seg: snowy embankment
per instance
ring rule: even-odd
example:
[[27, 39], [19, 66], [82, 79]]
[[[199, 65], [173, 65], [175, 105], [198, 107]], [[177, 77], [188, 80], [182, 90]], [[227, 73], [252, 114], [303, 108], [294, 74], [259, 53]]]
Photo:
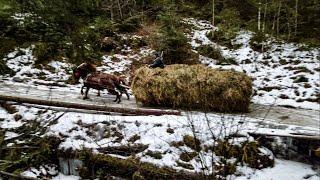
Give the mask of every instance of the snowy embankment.
[[[99, 148], [108, 147], [130, 146], [139, 144], [148, 145], [146, 149], [135, 156], [144, 162], [150, 162], [160, 166], [167, 166], [177, 169], [185, 169], [180, 163], [191, 165], [190, 171], [200, 172], [204, 170], [208, 173], [212, 172], [212, 164], [219, 162], [220, 158], [210, 151], [202, 151], [188, 162], [184, 162], [180, 158], [182, 153], [194, 151], [186, 145], [176, 146], [172, 145], [183, 140], [184, 135], [196, 136], [204, 147], [213, 144], [213, 136], [223, 136], [234, 133], [242, 134], [243, 137], [234, 139], [234, 143], [253, 140], [253, 138], [247, 135], [247, 131], [264, 131], [263, 123], [254, 123], [255, 120], [240, 115], [226, 115], [195, 113], [188, 113], [181, 116], [119, 116], [78, 113], [64, 113], [55, 111], [19, 106], [15, 106], [18, 111], [11, 115], [0, 107], [0, 126], [5, 132], [5, 140], [17, 138], [22, 134], [15, 133], [15, 129], [31, 122], [38, 122], [46, 131], [40, 136], [53, 135], [63, 139], [59, 148], [78, 150], [85, 148], [91, 148], [97, 152]], [[252, 33], [245, 31], [241, 31], [234, 42], [241, 44], [240, 49], [232, 50], [218, 45], [225, 56], [235, 58], [239, 65], [216, 65], [216, 60], [201, 56], [201, 62], [211, 67], [218, 68], [234, 69], [240, 71], [244, 71], [254, 79], [255, 94], [253, 98], [253, 103], [285, 105], [296, 107], [312, 109], [319, 109], [319, 104], [311, 101], [319, 96], [319, 48], [308, 51], [299, 49], [299, 45], [289, 44], [272, 44], [264, 54], [254, 51], [250, 48], [249, 43]], [[80, 85], [72, 86], [64, 83], [70, 76], [73, 66], [65, 61], [52, 61], [45, 67], [34, 68], [35, 63], [31, 48], [21, 49], [9, 54], [6, 59], [8, 66], [16, 72], [15, 76], [2, 78], [6, 83], [19, 84], [26, 84], [40, 88], [49, 89], [53, 86], [60, 91], [68, 91], [79, 93]], [[309, 165], [282, 160], [276, 158], [275, 167], [259, 170], [255, 170], [246, 166], [237, 165], [237, 172], [238, 176], [230, 177], [232, 179], [283, 179], [287, 178], [298, 179], [310, 177], [309, 179], [318, 179], [317, 172], [311, 169]], [[101, 65], [97, 70], [113, 73], [120, 73], [129, 75], [131, 63], [152, 54], [153, 50], [146, 47], [136, 52], [129, 47], [124, 47], [122, 53], [104, 56]], [[202, 44], [214, 45], [205, 35], [211, 28], [210, 24], [189, 19], [188, 22], [198, 26], [190, 36], [192, 46], [196, 47]], [[59, 178], [67, 178], [51, 168], [40, 169], [32, 168], [22, 174], [38, 177], [47, 173], [55, 175]], [[301, 127], [293, 126], [287, 126], [278, 133], [288, 133]], [[9, 147], [24, 143], [21, 139], [6, 145]], [[154, 157], [148, 152], [157, 152], [161, 157]], [[298, 78], [302, 78], [302, 82], [295, 81]], [[129, 158], [124, 156], [114, 155], [123, 158]], [[262, 148], [261, 153], [267, 153]], [[313, 127], [309, 131], [316, 131]], [[56, 120], [59, 115], [63, 116]], [[21, 114], [21, 118], [16, 117]]]
[[249, 43], [253, 35], [251, 31], [240, 31], [232, 43], [240, 46], [238, 49], [230, 49], [215, 43], [210, 40], [207, 35], [212, 29], [211, 23], [204, 21], [197, 21], [194, 19], [186, 19], [185, 22], [194, 26], [192, 34], [189, 36], [193, 49], [202, 45], [211, 45], [221, 50], [223, 57], [234, 58], [238, 65], [216, 65], [217, 61], [208, 57], [200, 56], [201, 62], [213, 68], [232, 69], [246, 73], [253, 78], [254, 93], [253, 100], [254, 103], [271, 105], [271, 104], [319, 110], [320, 108], [319, 102], [320, 94], [320, 48], [305, 49], [304, 45], [291, 43], [277, 42], [270, 37], [265, 44], [265, 52], [261, 53], [253, 50]]
[[[200, 172], [204, 169], [207, 173], [211, 172], [212, 163], [218, 163], [221, 157], [217, 156], [210, 151], [201, 150], [198, 156], [193, 157], [189, 162], [185, 162], [180, 159], [183, 153], [191, 153], [195, 151], [186, 145], [175, 146], [187, 135], [196, 136], [200, 141], [202, 147], [209, 146], [215, 142], [213, 136], [218, 137], [222, 137], [229, 134], [238, 133], [244, 136], [232, 140], [235, 144], [247, 141], [251, 141], [254, 139], [246, 134], [247, 131], [258, 131], [259, 127], [248, 118], [239, 116], [222, 116], [213, 114], [191, 113], [180, 116], [173, 116], [169, 115], [163, 116], [121, 116], [103, 115], [79, 113], [65, 113], [48, 110], [43, 110], [21, 106], [16, 106], [18, 111], [16, 114], [10, 114], [1, 109], [0, 114], [0, 119], [4, 119], [1, 123], [1, 129], [5, 129], [5, 139], [8, 140], [19, 137], [21, 135], [14, 132], [17, 128], [35, 121], [38, 122], [40, 127], [45, 129], [45, 133], [40, 136], [54, 136], [59, 137], [62, 141], [58, 149], [66, 149], [80, 150], [84, 148], [90, 148], [99, 154], [99, 150], [108, 147], [132, 147], [136, 145], [145, 145], [148, 147], [134, 156], [144, 162], [150, 162], [159, 166], [168, 166], [178, 170], [184, 168], [178, 163], [186, 163], [193, 167], [188, 171], [195, 171]], [[275, 167], [260, 170], [256, 170], [245, 166], [238, 165], [237, 176], [230, 179], [241, 179], [245, 177], [251, 177], [251, 179], [272, 178], [276, 172], [278, 176], [296, 179], [300, 179], [307, 176], [315, 177], [316, 171], [312, 170], [310, 165], [276, 159]], [[43, 170], [38, 170], [32, 168], [23, 174], [41, 177], [45, 174], [40, 171], [51, 171], [52, 175], [56, 175], [59, 169], [49, 166]], [[16, 139], [13, 143], [7, 144], [8, 148], [24, 143], [24, 140]], [[289, 174], [283, 170], [283, 166], [287, 166], [287, 170], [292, 169], [300, 169]], [[122, 158], [128, 158], [128, 156], [123, 156], [115, 154], [114, 156]], [[149, 152], [157, 153], [159, 157], [152, 156]], [[21, 119], [14, 118], [17, 114], [22, 115]], [[269, 153], [268, 151], [261, 149], [261, 153]], [[284, 131], [290, 132], [290, 128], [297, 128], [293, 126]]]

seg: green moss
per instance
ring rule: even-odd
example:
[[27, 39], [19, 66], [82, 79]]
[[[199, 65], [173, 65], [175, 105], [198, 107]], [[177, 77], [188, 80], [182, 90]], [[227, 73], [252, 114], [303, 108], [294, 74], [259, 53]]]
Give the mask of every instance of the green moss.
[[[237, 159], [235, 163], [233, 164], [237, 164], [238, 162], [242, 164], [246, 164], [250, 167], [258, 169], [260, 169], [268, 167], [273, 167], [274, 163], [274, 159], [269, 157], [270, 156], [262, 154], [260, 150], [261, 146], [258, 142], [254, 141], [250, 142], [243, 142], [240, 146], [238, 145], [233, 145], [231, 144], [227, 141], [218, 141], [216, 146], [214, 147], [214, 151], [217, 156], [223, 157], [224, 161], [225, 161], [224, 166], [228, 166], [233, 165], [226, 162], [227, 159], [235, 158]], [[231, 169], [232, 171], [230, 171], [229, 167], [224, 167], [228, 169], [223, 169], [223, 172], [229, 174], [227, 173], [233, 172], [232, 168]]]
[[174, 141], [169, 144], [172, 146], [178, 148], [184, 145], [184, 142], [182, 141]]
[[155, 159], [162, 159], [162, 153], [158, 151], [152, 151], [148, 150], [146, 154], [147, 155], [154, 158]]
[[195, 151], [200, 151], [201, 149], [200, 144], [201, 144], [199, 140], [189, 135], [185, 135], [183, 138], [183, 140], [184, 144], [192, 149], [197, 150]]
[[228, 57], [230, 58], [226, 58], [222, 59], [218, 62], [216, 63], [219, 65], [229, 65], [233, 64], [234, 65], [238, 65], [238, 64], [234, 58]]
[[[121, 159], [106, 155], [100, 154], [92, 154], [89, 150], [85, 150], [81, 152], [80, 158], [84, 163], [84, 165], [80, 172], [81, 172], [80, 176], [83, 178], [94, 178], [95, 172], [100, 171], [100, 179], [105, 179], [110, 175], [118, 177], [130, 179], [134, 177], [152, 179], [205, 179], [201, 174], [188, 173], [183, 171], [178, 172], [170, 168], [166, 167], [158, 167], [149, 163], [144, 163], [137, 160], [131, 158], [125, 159]], [[136, 173], [139, 172], [139, 174]]]
[[198, 155], [198, 153], [196, 152], [184, 152], [180, 154], [180, 159], [183, 161], [188, 162], [192, 160], [192, 159]]
[[220, 62], [220, 61], [224, 61], [224, 56], [223, 58], [221, 51], [219, 49], [212, 47], [214, 46], [207, 45], [203, 45], [201, 46], [200, 46], [196, 49], [199, 53], [200, 54], [207, 57], [214, 59]]
[[214, 169], [215, 171], [215, 175], [217, 176], [228, 177], [226, 176], [231, 175], [235, 173], [236, 171], [236, 164], [232, 163], [227, 163], [223, 164], [219, 164], [215, 165]]
[[133, 143], [141, 138], [139, 135], [136, 134], [134, 135], [128, 139], [129, 142]]
[[218, 141], [216, 146], [214, 147], [214, 151], [217, 156], [221, 156], [227, 159], [234, 158], [238, 158], [240, 156], [241, 152], [241, 148], [239, 146], [231, 145], [228, 141], [224, 141], [224, 140], [222, 141]]
[[282, 60], [279, 60], [279, 62], [281, 65], [285, 65], [289, 63], [284, 59], [280, 59]]
[[176, 162], [178, 166], [185, 168], [185, 169], [194, 170], [194, 168], [191, 164], [178, 161]]
[[272, 159], [267, 155], [261, 153], [259, 149], [260, 145], [256, 142], [246, 142], [242, 144], [242, 163], [244, 163], [248, 164], [248, 166], [253, 168], [260, 169], [268, 167], [273, 167], [274, 165], [274, 159]]
[[133, 180], [144, 180], [147, 178], [145, 178], [141, 175], [139, 171], [137, 171], [133, 174], [132, 179]]

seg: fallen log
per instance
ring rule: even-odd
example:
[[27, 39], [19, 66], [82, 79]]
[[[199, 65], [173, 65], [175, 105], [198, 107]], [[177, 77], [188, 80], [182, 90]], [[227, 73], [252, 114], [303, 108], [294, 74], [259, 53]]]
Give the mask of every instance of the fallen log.
[[2, 171], [0, 171], [0, 177], [12, 177], [10, 178], [9, 179], [13, 178], [11, 179], [15, 179], [30, 180], [39, 180], [41, 179], [30, 177], [29, 177], [21, 175], [17, 175], [15, 174]]
[[299, 133], [288, 133], [290, 134], [275, 133], [269, 132], [271, 133], [265, 132], [264, 133], [258, 132], [249, 132], [247, 133], [251, 136], [262, 136], [279, 137], [288, 138], [304, 140], [316, 141], [320, 141], [320, 134], [315, 134]]
[[31, 98], [19, 96], [8, 95], [0, 94], [0, 100], [7, 101], [11, 101], [21, 103], [36, 104], [38, 105], [51, 106], [69, 108], [78, 109], [91, 110], [100, 111], [113, 112], [131, 115], [153, 115], [157, 116], [164, 115], [181, 115], [181, 112], [176, 110], [168, 110], [156, 109], [138, 108], [118, 107], [114, 107], [103, 105], [84, 104], [78, 103], [52, 100], [40, 99]]

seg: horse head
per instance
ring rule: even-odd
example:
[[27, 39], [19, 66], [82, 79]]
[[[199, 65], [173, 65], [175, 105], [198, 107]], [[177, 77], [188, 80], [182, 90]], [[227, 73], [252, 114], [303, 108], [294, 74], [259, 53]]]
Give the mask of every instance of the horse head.
[[86, 78], [88, 74], [95, 72], [96, 72], [96, 67], [94, 65], [87, 63], [82, 63], [73, 70], [73, 76], [76, 83], [78, 83], [80, 79], [80, 78], [84, 79]]

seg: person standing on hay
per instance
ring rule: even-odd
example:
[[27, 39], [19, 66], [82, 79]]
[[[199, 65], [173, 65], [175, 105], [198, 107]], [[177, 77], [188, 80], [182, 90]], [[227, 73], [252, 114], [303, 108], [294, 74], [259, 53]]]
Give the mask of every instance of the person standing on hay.
[[156, 52], [155, 55], [156, 57], [152, 64], [147, 67], [152, 68], [158, 68], [156, 67], [164, 68], [163, 58], [162, 56], [163, 52], [162, 51], [161, 56], [159, 52]]

